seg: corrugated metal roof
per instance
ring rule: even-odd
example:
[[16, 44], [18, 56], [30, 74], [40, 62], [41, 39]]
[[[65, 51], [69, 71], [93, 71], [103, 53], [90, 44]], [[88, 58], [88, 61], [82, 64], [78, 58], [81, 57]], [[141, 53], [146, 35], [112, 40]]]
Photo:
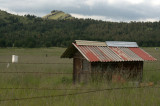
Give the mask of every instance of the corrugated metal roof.
[[125, 61], [131, 61], [131, 58], [130, 60], [129, 56], [126, 55], [123, 51], [118, 48], [114, 47], [110, 47], [111, 51], [112, 50], [117, 54]]
[[127, 61], [144, 61], [144, 60], [133, 52], [128, 48], [120, 48], [110, 47], [104, 46], [106, 47], [98, 46], [83, 46], [75, 44], [74, 45], [78, 50], [79, 48], [79, 50], [84, 57], [86, 57], [87, 60], [91, 62], [112, 62]]
[[[90, 43], [89, 42], [85, 42], [79, 40], [78, 43], [72, 43], [72, 46], [71, 46], [65, 51], [61, 57], [63, 58], [70, 57], [68, 58], [72, 58], [77, 51], [79, 51], [83, 56], [85, 58], [90, 62], [112, 62], [129, 61], [152, 61], [156, 60], [156, 59], [147, 53], [143, 50], [137, 47], [114, 47], [102, 46], [102, 44], [94, 44], [97, 46], [92, 45], [93, 41], [92, 43], [91, 41], [91, 45], [90, 45], [86, 43]], [[80, 41], [81, 42], [83, 42], [82, 44], [86, 44], [86, 45], [81, 45]], [[99, 45], [101, 46], [98, 46]]]
[[143, 50], [139, 48], [128, 48], [135, 53], [144, 60], [147, 61], [152, 61], [156, 60], [156, 59]]
[[106, 41], [107, 46], [118, 47], [138, 47], [137, 43], [136, 42], [132, 42], [120, 41]]
[[120, 56], [122, 57], [120, 58], [122, 58], [126, 61], [143, 61], [143, 59], [136, 54], [128, 48], [120, 48], [114, 47], [110, 47], [110, 49], [111, 49], [115, 52]]
[[122, 59], [118, 56], [111, 50], [107, 47], [95, 46], [84, 46], [76, 45], [75, 43], [75, 47], [78, 48], [79, 48], [79, 51], [80, 49], [82, 55], [88, 58], [86, 59], [91, 62], [105, 62], [118, 61], [122, 61]]
[[126, 55], [132, 59], [132, 60], [139, 61], [143, 61], [143, 59], [136, 54], [128, 48], [118, 48], [121, 50], [124, 52], [126, 53], [124, 54], [128, 54]]
[[107, 46], [105, 42], [93, 41], [79, 40], [75, 40], [75, 43], [78, 45], [84, 45], [97, 46]]

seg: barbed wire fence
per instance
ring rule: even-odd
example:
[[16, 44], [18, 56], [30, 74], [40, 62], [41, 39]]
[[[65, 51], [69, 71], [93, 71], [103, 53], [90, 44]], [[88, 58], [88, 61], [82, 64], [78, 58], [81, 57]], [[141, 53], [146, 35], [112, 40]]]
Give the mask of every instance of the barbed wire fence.
[[91, 90], [83, 92], [70, 93], [66, 94], [56, 95], [42, 96], [27, 97], [21, 98], [6, 99], [0, 99], [0, 102], [13, 101], [27, 100], [31, 99], [35, 99], [48, 98], [50, 98], [63, 97], [70, 96], [79, 95], [93, 93], [105, 91], [117, 90], [132, 89], [140, 89], [144, 88], [142, 89], [147, 88], [160, 88], [160, 87], [151, 87], [146, 86], [142, 87], [128, 87], [118, 88], [114, 88], [100, 89]]
[[[67, 90], [77, 91], [82, 90], [86, 90], [88, 91], [80, 92], [72, 93], [57, 95], [39, 96], [29, 97], [20, 98], [16, 98], [0, 99], [0, 102], [15, 101], [24, 100], [35, 99], [46, 98], [50, 98], [63, 97], [68, 96], [79, 95], [93, 93], [105, 91], [117, 90], [130, 89], [143, 89], [158, 88], [156, 89], [160, 88], [160, 87], [150, 86], [145, 86], [143, 87], [130, 87], [116, 88], [112, 88], [96, 89], [67, 89], [51, 88], [11, 88], [13, 87], [7, 88], [0, 88], [0, 90], [62, 90], [60, 91]], [[15, 71], [13, 72], [1, 71], [0, 74], [41, 74], [56, 75], [72, 75], [73, 73], [56, 72], [29, 72]], [[13, 63], [14, 64], [74, 64], [72, 63]], [[157, 70], [145, 71], [146, 72], [160, 72], [160, 69], [155, 69]], [[0, 62], [0, 63], [5, 64], [11, 63], [9, 64], [11, 64], [12, 62]], [[83, 73], [86, 74], [103, 74], [101, 73]], [[154, 62], [148, 62], [145, 64], [149, 64]]]

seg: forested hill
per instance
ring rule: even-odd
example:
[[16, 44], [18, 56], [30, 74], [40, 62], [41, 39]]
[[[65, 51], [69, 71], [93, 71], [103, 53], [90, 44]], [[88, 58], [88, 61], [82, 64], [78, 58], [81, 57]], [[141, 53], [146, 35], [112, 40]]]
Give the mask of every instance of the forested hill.
[[132, 22], [128, 23], [120, 22], [122, 23], [113, 22], [95, 21], [97, 20], [85, 19], [59, 20], [45, 20], [39, 17], [33, 16], [35, 15], [30, 15], [20, 16], [9, 14], [3, 11], [0, 11], [0, 47], [12, 47], [13, 45], [17, 47], [44, 47], [59, 46], [64, 47], [68, 46], [72, 42], [77, 39], [93, 40], [100, 41], [114, 40], [115, 41], [136, 41], [141, 46], [160, 46], [160, 22], [153, 22], [155, 23], [149, 22]]

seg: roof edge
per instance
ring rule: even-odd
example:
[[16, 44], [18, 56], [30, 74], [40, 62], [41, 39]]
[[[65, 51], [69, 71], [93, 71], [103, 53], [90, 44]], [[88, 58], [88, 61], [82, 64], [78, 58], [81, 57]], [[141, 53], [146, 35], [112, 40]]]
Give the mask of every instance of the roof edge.
[[90, 61], [79, 48], [76, 46], [79, 46], [74, 43], [72, 43], [77, 50], [84, 56], [85, 59], [86, 57], [87, 61], [89, 61], [90, 63]]

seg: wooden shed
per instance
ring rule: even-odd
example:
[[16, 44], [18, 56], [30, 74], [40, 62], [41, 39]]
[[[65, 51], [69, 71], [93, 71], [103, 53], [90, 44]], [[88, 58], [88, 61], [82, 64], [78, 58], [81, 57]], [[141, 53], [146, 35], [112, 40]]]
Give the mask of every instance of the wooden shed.
[[108, 80], [109, 81], [123, 81], [131, 79], [132, 80], [136, 80], [141, 81], [143, 76], [143, 62], [146, 61], [155, 61], [156, 59], [150, 55], [140, 48], [138, 46], [136, 42], [130, 42], [112, 41], [100, 42], [96, 41], [76, 40], [72, 44], [72, 45], [68, 47], [64, 53], [62, 54], [61, 58], [73, 58], [73, 81], [76, 82], [86, 82], [89, 80], [98, 80], [104, 78]]

